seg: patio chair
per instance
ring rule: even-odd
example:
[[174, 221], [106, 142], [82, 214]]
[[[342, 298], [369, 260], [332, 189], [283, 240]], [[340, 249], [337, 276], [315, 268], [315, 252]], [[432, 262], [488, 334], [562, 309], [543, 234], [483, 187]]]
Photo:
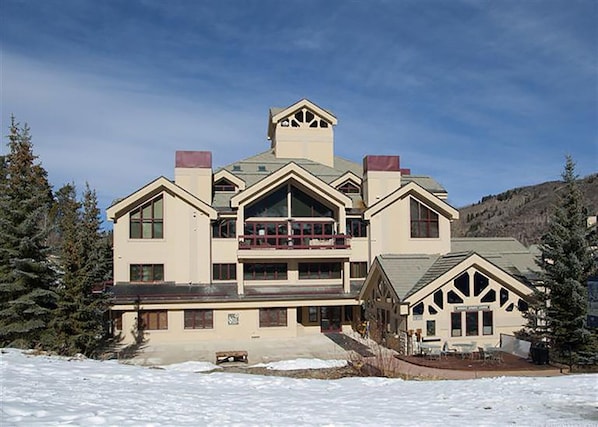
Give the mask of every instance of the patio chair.
[[430, 348], [427, 353], [426, 355], [428, 359], [433, 360], [440, 360], [442, 355], [442, 350], [439, 348]]
[[488, 361], [492, 361], [493, 357], [492, 353], [485, 351], [483, 347], [478, 347], [478, 349], [479, 359], [483, 361], [483, 363], [486, 363]]

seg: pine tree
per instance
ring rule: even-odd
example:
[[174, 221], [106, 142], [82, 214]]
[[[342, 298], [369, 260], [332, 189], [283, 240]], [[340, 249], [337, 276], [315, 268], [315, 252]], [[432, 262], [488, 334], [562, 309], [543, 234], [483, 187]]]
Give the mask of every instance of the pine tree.
[[29, 347], [40, 345], [47, 337], [47, 327], [57, 297], [52, 290], [54, 283], [54, 273], [48, 258], [48, 249], [45, 243], [47, 232], [45, 224], [52, 199], [46, 172], [40, 164], [36, 162], [28, 126], [20, 127], [12, 116], [8, 139], [9, 152], [2, 161], [0, 180], [0, 346], [11, 345]]
[[107, 336], [106, 317], [109, 301], [104, 293], [94, 293], [94, 285], [106, 281], [111, 269], [106, 259], [105, 242], [100, 227], [101, 226], [95, 193], [87, 186], [81, 203], [77, 201], [75, 185], [67, 184], [57, 192], [56, 219], [59, 238], [59, 263], [61, 270], [58, 307], [52, 325], [58, 337], [55, 347], [60, 353], [67, 354], [82, 353], [88, 356], [93, 356], [104, 346]]
[[544, 283], [549, 301], [547, 305], [545, 319], [552, 349], [561, 356], [583, 350], [588, 341], [590, 334], [586, 326], [587, 316], [587, 280], [591, 272], [595, 267], [595, 262], [591, 255], [587, 238], [587, 213], [584, 205], [583, 196], [576, 183], [575, 165], [571, 157], [567, 157], [564, 171], [562, 175], [564, 186], [561, 193], [559, 204], [553, 212], [548, 231], [543, 237], [540, 247], [541, 255], [539, 262], [544, 271]]

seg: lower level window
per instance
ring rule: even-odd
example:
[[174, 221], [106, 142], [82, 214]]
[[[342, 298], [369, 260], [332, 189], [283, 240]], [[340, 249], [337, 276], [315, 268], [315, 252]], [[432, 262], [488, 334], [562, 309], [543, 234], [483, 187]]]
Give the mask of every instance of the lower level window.
[[167, 310], [145, 310], [139, 312], [140, 319], [141, 323], [141, 330], [164, 330], [168, 329], [168, 319]]
[[436, 321], [434, 320], [427, 320], [426, 323], [426, 336], [430, 337], [436, 335]]
[[491, 311], [484, 311], [483, 313], [482, 311], [483, 323], [483, 335], [492, 335], [493, 333], [493, 312]]
[[274, 327], [287, 326], [287, 308], [264, 308], [259, 310], [259, 323], [260, 327]]
[[164, 281], [164, 264], [130, 264], [130, 282], [157, 282]]
[[184, 329], [213, 329], [213, 310], [198, 309], [196, 310], [184, 310]]
[[230, 264], [213, 264], [213, 280], [236, 280], [236, 264], [232, 263]]
[[367, 275], [367, 262], [351, 262], [350, 265], [350, 277], [353, 278], [365, 278]]
[[478, 317], [479, 312], [466, 312], [465, 317], [466, 315], [466, 335], [469, 336], [475, 336], [479, 335], [479, 315]]
[[287, 263], [257, 264], [248, 264], [247, 262], [244, 266], [244, 280], [287, 280]]
[[462, 319], [461, 312], [454, 312], [452, 313], [451, 314], [451, 336], [454, 337], [462, 336]]
[[299, 263], [299, 279], [335, 279], [341, 277], [341, 264], [332, 262], [325, 262], [323, 263]]
[[114, 329], [122, 331], [123, 327], [123, 311], [111, 311], [111, 318], [113, 323], [113, 327]]

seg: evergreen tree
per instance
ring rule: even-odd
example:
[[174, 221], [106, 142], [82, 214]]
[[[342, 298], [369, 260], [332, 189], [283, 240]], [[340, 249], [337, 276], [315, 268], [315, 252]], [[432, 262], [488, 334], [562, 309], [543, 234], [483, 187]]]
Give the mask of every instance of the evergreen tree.
[[82, 202], [78, 202], [74, 185], [68, 183], [57, 192], [56, 217], [58, 232], [60, 237], [59, 254], [59, 263], [61, 267], [58, 308], [52, 325], [58, 337], [55, 348], [64, 354], [82, 353], [91, 357], [103, 347], [107, 336], [106, 317], [109, 301], [103, 292], [94, 293], [94, 285], [107, 280], [107, 265], [104, 240], [100, 227], [101, 225], [95, 192], [86, 187]]
[[587, 237], [587, 213], [584, 205], [583, 196], [576, 183], [575, 166], [572, 158], [568, 156], [562, 177], [565, 184], [561, 192], [559, 204], [554, 210], [547, 233], [543, 236], [541, 244], [541, 258], [539, 262], [544, 271], [544, 283], [549, 301], [546, 308], [545, 320], [552, 348], [558, 356], [583, 350], [590, 335], [586, 326], [587, 316], [587, 280], [589, 275], [596, 266], [590, 252]]
[[45, 244], [47, 232], [45, 225], [52, 198], [46, 172], [40, 164], [36, 162], [28, 126], [20, 127], [12, 116], [8, 139], [9, 152], [2, 160], [0, 180], [0, 346], [11, 345], [29, 347], [40, 345], [47, 337], [47, 326], [55, 303], [56, 295], [52, 290], [54, 279], [54, 273], [48, 258], [48, 249]]

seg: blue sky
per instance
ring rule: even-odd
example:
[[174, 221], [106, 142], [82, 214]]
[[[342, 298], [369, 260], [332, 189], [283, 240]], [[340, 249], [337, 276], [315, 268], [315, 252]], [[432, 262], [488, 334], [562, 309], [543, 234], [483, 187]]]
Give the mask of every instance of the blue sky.
[[[55, 188], [72, 181], [82, 190], [86, 180], [98, 193], [101, 209], [159, 176], [173, 177], [175, 150], [212, 150], [215, 168], [267, 149], [267, 115], [269, 106], [287, 106], [304, 97], [334, 112], [339, 121], [334, 133], [336, 154], [358, 162], [367, 154], [400, 154], [401, 166], [435, 178], [448, 190], [450, 203], [457, 208], [514, 187], [559, 179], [567, 153], [575, 159], [579, 176], [598, 171], [598, 4], [593, 0], [533, 1], [431, 1], [268, 0], [174, 1], [0, 0], [1, 102], [2, 136], [7, 134], [10, 114], [31, 127], [35, 149]], [[4, 138], [0, 153], [7, 152]]]

